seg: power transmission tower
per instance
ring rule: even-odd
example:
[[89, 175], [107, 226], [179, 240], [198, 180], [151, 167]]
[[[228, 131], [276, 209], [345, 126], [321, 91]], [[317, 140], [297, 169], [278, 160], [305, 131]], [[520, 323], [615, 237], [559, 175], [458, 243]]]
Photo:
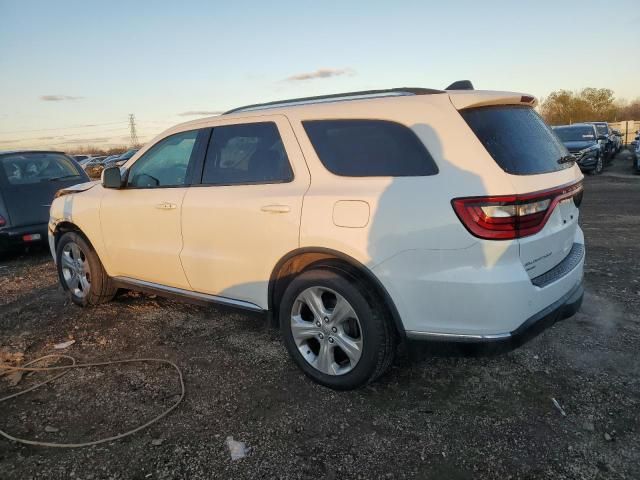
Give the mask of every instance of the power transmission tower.
[[135, 118], [135, 114], [130, 114], [129, 117], [129, 121], [131, 142], [131, 146], [137, 149], [140, 145], [136, 130]]

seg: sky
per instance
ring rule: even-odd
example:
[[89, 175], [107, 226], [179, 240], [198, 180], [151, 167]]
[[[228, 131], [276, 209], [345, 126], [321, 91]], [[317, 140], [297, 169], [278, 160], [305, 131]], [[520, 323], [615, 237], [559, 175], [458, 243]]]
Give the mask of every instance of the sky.
[[611, 88], [617, 97], [630, 100], [640, 97], [640, 5], [637, 0], [617, 0], [614, 4], [600, 0], [510, 1], [286, 1], [182, 1], [0, 0], [0, 150], [15, 148], [53, 148], [67, 151], [87, 144], [102, 147], [129, 144], [129, 114], [135, 114], [137, 133], [143, 143], [171, 125], [246, 104], [289, 98], [359, 90], [408, 86], [442, 89], [457, 79], [470, 79], [478, 89], [523, 91], [542, 98], [555, 89]]

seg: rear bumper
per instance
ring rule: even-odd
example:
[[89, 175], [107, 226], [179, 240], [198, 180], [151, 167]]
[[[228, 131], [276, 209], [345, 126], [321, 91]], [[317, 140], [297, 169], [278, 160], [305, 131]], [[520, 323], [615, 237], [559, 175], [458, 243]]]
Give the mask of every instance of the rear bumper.
[[577, 313], [583, 301], [584, 290], [582, 281], [556, 302], [529, 318], [516, 329], [508, 333], [489, 335], [460, 335], [413, 332], [407, 332], [407, 339], [412, 342], [430, 342], [437, 341], [449, 343], [471, 343], [489, 345], [493, 345], [503, 350], [511, 350], [520, 346], [536, 336], [559, 321], [572, 316]]
[[[0, 250], [9, 249], [13, 247], [18, 247], [34, 243], [46, 242], [47, 238], [47, 223], [39, 224], [26, 226], [5, 228], [0, 230]], [[32, 238], [32, 236], [39, 236], [39, 238]]]

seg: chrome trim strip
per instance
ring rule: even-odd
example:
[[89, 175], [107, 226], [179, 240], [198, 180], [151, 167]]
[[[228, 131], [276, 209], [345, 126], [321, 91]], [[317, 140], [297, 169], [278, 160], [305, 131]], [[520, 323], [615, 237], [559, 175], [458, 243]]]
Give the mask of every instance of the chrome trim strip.
[[200, 300], [222, 304], [250, 310], [262, 312], [264, 309], [252, 303], [220, 296], [191, 291], [163, 285], [141, 280], [134, 279], [127, 277], [118, 276], [112, 278], [117, 282], [134, 286], [146, 287], [170, 293], [193, 298]]
[[494, 340], [507, 339], [511, 337], [511, 333], [491, 334], [466, 334], [450, 333], [430, 332], [410, 331], [406, 331], [406, 338], [418, 340], [436, 340], [445, 341], [468, 342], [480, 342], [490, 340]]

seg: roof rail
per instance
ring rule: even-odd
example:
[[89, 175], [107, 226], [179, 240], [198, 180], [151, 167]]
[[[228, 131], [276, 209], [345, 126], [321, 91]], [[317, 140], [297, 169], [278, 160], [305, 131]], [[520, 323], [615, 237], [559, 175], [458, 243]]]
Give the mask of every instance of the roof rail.
[[341, 101], [356, 100], [364, 98], [373, 98], [391, 96], [414, 95], [424, 95], [445, 93], [441, 90], [422, 88], [405, 87], [401, 88], [397, 88], [377, 90], [371, 90], [316, 96], [275, 101], [264, 103], [248, 105], [232, 109], [223, 113], [224, 115], [242, 111], [255, 110], [272, 107], [288, 106], [297, 104], [318, 103], [333, 101]]

